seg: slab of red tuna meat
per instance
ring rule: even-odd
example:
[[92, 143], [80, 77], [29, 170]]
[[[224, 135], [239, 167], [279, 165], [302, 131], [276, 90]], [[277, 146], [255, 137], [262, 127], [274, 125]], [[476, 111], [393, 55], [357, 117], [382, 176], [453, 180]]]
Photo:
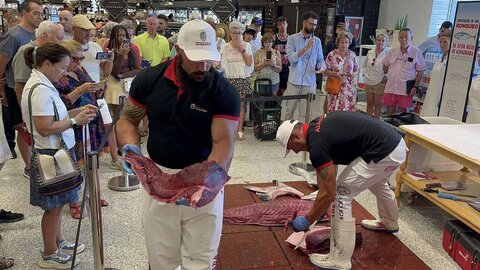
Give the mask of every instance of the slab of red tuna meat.
[[245, 224], [267, 226], [285, 226], [290, 221], [298, 215], [306, 215], [313, 205], [313, 202], [304, 200], [297, 199], [292, 197], [284, 197], [284, 198], [257, 204], [227, 209], [224, 210], [224, 224]]
[[162, 172], [155, 162], [149, 158], [135, 154], [132, 150], [125, 155], [125, 160], [132, 164], [132, 169], [138, 177], [144, 188], [153, 199], [165, 203], [174, 203], [183, 197], [191, 207], [198, 208], [202, 207], [210, 203], [230, 178], [225, 170], [214, 161], [206, 161], [189, 166], [174, 174], [170, 174]]

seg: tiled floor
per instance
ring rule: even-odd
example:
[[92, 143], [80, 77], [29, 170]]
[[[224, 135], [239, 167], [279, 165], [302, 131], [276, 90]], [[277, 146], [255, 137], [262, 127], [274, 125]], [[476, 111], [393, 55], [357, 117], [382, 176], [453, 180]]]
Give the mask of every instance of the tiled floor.
[[[105, 266], [128, 270], [147, 269], [147, 258], [139, 210], [139, 190], [128, 192], [118, 192], [110, 190], [107, 184], [109, 179], [121, 173], [110, 169], [110, 155], [103, 155], [100, 159], [100, 168], [99, 173], [102, 197], [109, 201], [110, 206], [102, 209], [104, 242]], [[14, 270], [26, 270], [37, 269], [37, 263], [42, 245], [40, 226], [42, 212], [39, 208], [29, 205], [29, 181], [22, 176], [24, 165], [20, 158], [8, 161], [0, 173], [0, 208], [25, 213], [25, 220], [10, 224], [0, 224], [0, 232], [4, 239], [0, 243], [0, 256], [15, 257]], [[444, 222], [451, 218], [438, 208], [427, 201], [420, 198], [415, 205], [402, 204], [400, 215], [400, 232], [392, 236], [376, 234], [364, 238], [363, 249], [382, 250], [383, 244], [395, 243], [399, 240], [429, 267], [437, 270], [460, 269], [447, 255], [441, 247], [441, 233]], [[270, 182], [274, 179], [285, 181], [299, 181], [303, 178], [290, 174], [288, 167], [292, 163], [301, 161], [301, 155], [290, 154], [287, 158], [282, 158], [282, 149], [276, 141], [259, 141], [254, 138], [252, 128], [247, 128], [245, 141], [236, 141], [234, 158], [229, 174], [233, 177], [228, 184], [237, 184]], [[404, 252], [400, 250], [392, 250], [391, 256], [367, 258], [359, 261], [355, 258], [354, 265], [357, 269], [391, 269], [391, 265], [396, 265], [393, 269], [411, 269], [412, 257], [404, 256], [396, 258], [396, 252]], [[76, 269], [85, 270], [93, 270], [91, 221], [88, 217], [82, 223], [80, 239], [88, 248], [78, 256], [81, 261]], [[277, 230], [272, 236], [272, 231], [267, 228], [247, 226], [251, 229], [232, 228], [226, 227], [224, 240], [222, 242], [222, 252], [232, 232], [237, 230], [243, 233], [256, 233], [258, 240], [265, 244], [280, 243], [279, 239], [282, 232]], [[291, 253], [278, 258], [262, 261], [261, 266], [270, 269], [292, 269], [284, 263], [291, 261], [301, 263], [307, 262], [304, 266], [294, 266], [293, 269], [303, 269], [311, 267], [304, 258], [292, 259]], [[367, 191], [356, 197], [357, 202], [367, 210], [359, 212], [360, 206], [354, 209], [358, 217], [369, 213], [376, 214], [375, 198]], [[74, 239], [78, 221], [72, 219], [65, 207], [63, 218], [63, 231], [66, 238], [70, 240]], [[252, 200], [247, 196], [237, 196], [226, 202], [226, 207], [230, 207], [234, 204], [244, 205]], [[318, 99], [314, 101], [312, 115], [319, 115], [323, 101]], [[246, 260], [231, 258], [239, 265], [246, 265], [250, 257]], [[247, 254], [252, 250], [238, 245], [238, 250]], [[258, 252], [266, 252], [271, 257], [275, 256], [267, 250], [255, 247]], [[222, 267], [228, 267], [226, 260], [229, 256], [221, 259]], [[275, 263], [278, 268], [272, 268], [271, 260]]]

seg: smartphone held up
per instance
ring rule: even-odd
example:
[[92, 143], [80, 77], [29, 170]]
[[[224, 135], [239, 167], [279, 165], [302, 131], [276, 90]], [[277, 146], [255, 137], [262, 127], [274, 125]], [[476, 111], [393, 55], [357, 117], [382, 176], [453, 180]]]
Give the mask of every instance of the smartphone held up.
[[95, 59], [98, 60], [109, 60], [111, 58], [112, 54], [112, 52], [97, 52], [96, 57]]
[[272, 58], [272, 51], [271, 50], [267, 50], [266, 53], [266, 58], [267, 60], [271, 60]]

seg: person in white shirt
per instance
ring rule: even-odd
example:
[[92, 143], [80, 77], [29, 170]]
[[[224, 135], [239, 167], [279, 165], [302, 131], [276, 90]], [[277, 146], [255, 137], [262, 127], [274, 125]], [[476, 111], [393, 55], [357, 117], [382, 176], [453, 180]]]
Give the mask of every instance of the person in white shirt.
[[263, 21], [262, 19], [258, 17], [254, 17], [251, 22], [250, 26], [247, 28], [255, 30], [256, 34], [256, 35], [250, 42], [251, 48], [252, 46], [252, 51], [253, 55], [255, 55], [257, 51], [261, 49], [262, 47], [262, 42], [261, 44], [262, 36], [261, 31], [263, 23]]
[[105, 74], [110, 74], [113, 67], [113, 53], [109, 59], [100, 61], [95, 59], [98, 52], [103, 52], [103, 51], [100, 45], [96, 43], [89, 40], [90, 36], [90, 30], [96, 28], [85, 15], [77, 14], [72, 18], [73, 30], [73, 39], [81, 44], [82, 44], [84, 60], [81, 65], [86, 69], [88, 73], [95, 82], [100, 82], [101, 78], [101, 74], [100, 70]]
[[381, 114], [382, 103], [381, 102], [387, 79], [384, 72], [382, 62], [386, 55], [388, 51], [385, 47], [388, 42], [388, 37], [384, 34], [378, 34], [375, 43], [376, 47], [368, 52], [364, 64], [365, 88], [365, 92], [367, 96], [367, 109], [366, 113], [371, 116], [373, 114], [374, 117], [379, 118]]
[[[53, 83], [58, 81], [59, 77], [65, 74], [70, 61], [70, 52], [59, 44], [47, 43], [41, 46], [28, 48], [25, 52], [25, 58], [28, 66], [33, 68], [32, 75], [26, 83], [22, 96], [21, 105], [23, 117], [27, 123], [27, 127], [32, 136], [36, 151], [45, 154], [51, 155], [61, 148], [60, 136], [69, 150], [71, 157], [75, 160], [74, 149], [75, 141], [73, 127], [88, 124], [96, 115], [97, 107], [90, 104], [73, 110], [68, 111]], [[47, 196], [40, 194], [37, 184], [39, 176], [39, 169], [36, 162], [33, 162], [31, 167], [30, 188], [30, 204], [44, 209], [41, 225], [44, 248], [38, 263], [41, 268], [67, 269], [71, 268], [72, 260], [69, 254], [75, 250], [75, 243], [64, 240], [61, 229], [62, 213], [63, 206], [78, 199], [79, 187], [73, 189], [57, 195]], [[85, 245], [78, 243], [77, 248], [78, 253], [85, 249]], [[29, 98], [31, 103], [29, 107]]]
[[[252, 49], [250, 43], [242, 41], [243, 25], [238, 22], [231, 22], [229, 25], [229, 29], [231, 41], [222, 46], [220, 53], [221, 53], [221, 66], [224, 70], [224, 75], [229, 81], [239, 91], [242, 98], [249, 94], [251, 94], [252, 90], [248, 79], [253, 71], [253, 58]], [[243, 125], [245, 117], [245, 103], [242, 101], [240, 111], [240, 118], [237, 133], [237, 140], [244, 140]]]

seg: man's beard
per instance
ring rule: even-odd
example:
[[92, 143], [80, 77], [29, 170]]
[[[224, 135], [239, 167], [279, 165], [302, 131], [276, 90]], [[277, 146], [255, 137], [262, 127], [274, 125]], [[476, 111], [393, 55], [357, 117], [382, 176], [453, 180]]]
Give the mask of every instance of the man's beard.
[[312, 33], [312, 30], [309, 29], [305, 27], [304, 30], [305, 33], [310, 34]]
[[[211, 75], [208, 71], [206, 72], [196, 72], [188, 74], [182, 67], [183, 60], [181, 56], [177, 60], [176, 71], [178, 78], [186, 93], [190, 95], [192, 98], [197, 95], [200, 91], [207, 88], [209, 80], [211, 79]], [[201, 81], [197, 81], [194, 76], [199, 76], [203, 75], [203, 79]]]

